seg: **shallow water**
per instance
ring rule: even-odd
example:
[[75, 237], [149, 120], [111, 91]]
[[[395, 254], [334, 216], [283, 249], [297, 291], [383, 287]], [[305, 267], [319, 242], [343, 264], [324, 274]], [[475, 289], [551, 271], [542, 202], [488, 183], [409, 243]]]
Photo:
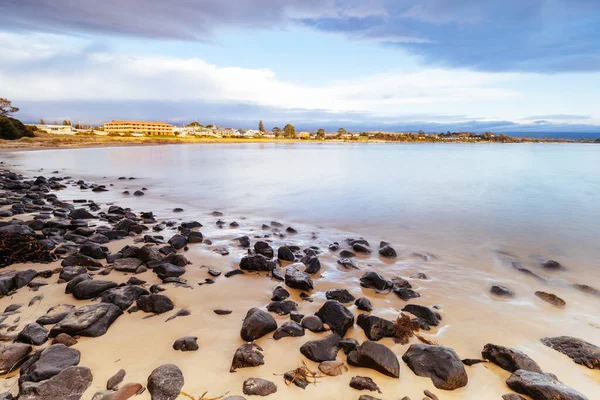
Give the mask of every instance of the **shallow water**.
[[[571, 362], [568, 358], [540, 344], [539, 337], [570, 334], [600, 345], [600, 297], [577, 292], [571, 285], [578, 282], [600, 288], [600, 208], [600, 147], [595, 145], [377, 144], [221, 144], [36, 151], [0, 154], [6, 165], [32, 176], [42, 167], [44, 176], [54, 172], [113, 186], [109, 192], [97, 193], [70, 188], [58, 194], [64, 199], [84, 198], [132, 207], [136, 211], [154, 211], [161, 219], [197, 219], [206, 226], [201, 231], [215, 242], [213, 246], [195, 245], [186, 256], [193, 262], [185, 276], [190, 281], [201, 282], [208, 274], [197, 267], [210, 264], [225, 271], [236, 266], [245, 249], [232, 247], [232, 255], [223, 258], [209, 251], [214, 247], [232, 245], [231, 239], [241, 234], [262, 235], [261, 224], [276, 219], [299, 230], [298, 235], [274, 241], [276, 246], [288, 242], [325, 247], [331, 242], [361, 236], [376, 246], [380, 239], [390, 241], [400, 253], [396, 262], [387, 262], [374, 255], [359, 257], [360, 271], [339, 270], [334, 253], [320, 256], [324, 268], [315, 288], [313, 304], [292, 296], [306, 315], [319, 309], [327, 289], [344, 287], [357, 297], [365, 294], [374, 300], [375, 314], [392, 320], [406, 303], [392, 295], [375, 294], [358, 286], [358, 278], [369, 269], [389, 277], [424, 272], [430, 279], [410, 281], [422, 297], [410, 302], [425, 305], [438, 305], [444, 318], [442, 325], [423, 336], [455, 349], [462, 358], [478, 358], [485, 342], [517, 347], [533, 357], [543, 368], [592, 399], [600, 393], [600, 374]], [[293, 369], [302, 357], [297, 349], [316, 334], [276, 341], [264, 336], [258, 343], [265, 348], [266, 365], [229, 374], [228, 370], [235, 348], [240, 345], [239, 326], [249, 307], [266, 305], [277, 282], [258, 276], [219, 278], [216, 284], [187, 289], [171, 287], [167, 293], [178, 307], [190, 307], [193, 316], [174, 320], [165, 325], [163, 315], [142, 321], [140, 313], [121, 317], [104, 337], [79, 341], [83, 364], [93, 369], [95, 380], [88, 398], [121, 366], [129, 372], [126, 381], [144, 382], [150, 371], [164, 361], [180, 365], [186, 378], [185, 392], [198, 396], [208, 389], [209, 395], [240, 394], [242, 380], [251, 376], [275, 380], [280, 390], [272, 399], [357, 399], [360, 393], [347, 387], [352, 375], [372, 376], [384, 392], [380, 398], [397, 400], [406, 394], [417, 400], [425, 388], [434, 391], [440, 399], [467, 399], [496, 398], [510, 391], [503, 382], [510, 374], [490, 364], [468, 367], [469, 386], [453, 392], [436, 391], [429, 379], [415, 377], [402, 361], [400, 381], [363, 369], [353, 369], [341, 377], [329, 378], [305, 391], [284, 385], [281, 377], [272, 376]], [[197, 335], [201, 350], [194, 353], [176, 353], [169, 347], [176, 338], [186, 335]], [[47, 292], [39, 310], [31, 311], [31, 320], [58, 301], [75, 302], [53, 286], [40, 289]], [[558, 309], [534, 297], [536, 289], [555, 293], [567, 301], [565, 309]], [[239, 228], [218, 230], [207, 212], [218, 209], [225, 213], [224, 220], [240, 222]], [[498, 300], [487, 292], [494, 282], [511, 287], [518, 296], [509, 300]], [[510, 264], [515, 261], [548, 279], [545, 283], [517, 272]], [[540, 260], [557, 259], [567, 270], [552, 272], [542, 270]], [[133, 190], [148, 188], [144, 197], [121, 196], [123, 189]], [[401, 356], [407, 348], [384, 338], [383, 342]], [[231, 316], [219, 317], [211, 312], [214, 308], [232, 308]], [[360, 327], [349, 333], [361, 341], [366, 339]], [[1, 299], [0, 309], [16, 300]], [[172, 214], [173, 207], [184, 207], [184, 213]], [[117, 180], [118, 176], [135, 176], [137, 180]], [[157, 280], [150, 271], [141, 279]], [[32, 293], [19, 293], [24, 303]], [[112, 243], [116, 251], [124, 243]], [[120, 276], [113, 273], [108, 278], [115, 280]]]

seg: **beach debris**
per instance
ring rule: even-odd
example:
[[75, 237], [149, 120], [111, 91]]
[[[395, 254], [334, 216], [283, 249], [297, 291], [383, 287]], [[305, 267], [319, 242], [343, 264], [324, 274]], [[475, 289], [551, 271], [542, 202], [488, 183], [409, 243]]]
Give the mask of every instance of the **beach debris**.
[[[34, 262], [37, 263], [51, 263], [55, 258], [50, 252], [37, 238], [30, 234], [15, 233], [4, 229], [0, 235], [0, 269], [16, 263]], [[11, 224], [3, 228], [11, 228]]]
[[563, 299], [554, 294], [541, 291], [536, 291], [535, 294], [537, 297], [549, 303], [558, 307], [563, 307], [567, 304], [566, 303]]
[[288, 386], [293, 384], [304, 389], [310, 384], [317, 384], [319, 380], [327, 376], [315, 371], [310, 370], [306, 365], [304, 361], [300, 361], [297, 368], [284, 374], [284, 381]]

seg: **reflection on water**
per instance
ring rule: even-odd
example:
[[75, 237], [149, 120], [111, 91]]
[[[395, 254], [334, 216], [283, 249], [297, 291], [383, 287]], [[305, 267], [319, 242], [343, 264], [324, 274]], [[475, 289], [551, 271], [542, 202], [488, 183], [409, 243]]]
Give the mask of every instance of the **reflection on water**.
[[[514, 244], [556, 253], [585, 254], [596, 260], [600, 253], [597, 239], [600, 235], [600, 146], [577, 144], [558, 145], [540, 144], [491, 145], [485, 144], [205, 144], [68, 150], [14, 153], [15, 162], [27, 169], [60, 170], [71, 174], [108, 182], [121, 175], [142, 178], [137, 181], [123, 182], [130, 187], [139, 182], [151, 189], [141, 204], [161, 199], [196, 209], [222, 209], [236, 213], [278, 218], [353, 231], [406, 241], [477, 247], [490, 245], [503, 246]], [[117, 180], [117, 188], [125, 186]]]

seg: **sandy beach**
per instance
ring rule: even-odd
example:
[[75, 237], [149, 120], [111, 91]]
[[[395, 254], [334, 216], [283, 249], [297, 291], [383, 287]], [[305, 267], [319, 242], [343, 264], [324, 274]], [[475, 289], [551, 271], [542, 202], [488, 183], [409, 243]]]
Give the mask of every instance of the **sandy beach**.
[[[152, 285], [161, 285], [165, 290], [159, 293], [173, 300], [174, 310], [157, 315], [140, 311], [123, 313], [101, 337], [79, 337], [73, 347], [81, 353], [80, 365], [90, 369], [94, 379], [81, 398], [92, 399], [95, 393], [106, 389], [106, 381], [121, 368], [127, 372], [123, 383], [139, 383], [146, 387], [149, 374], [161, 364], [174, 364], [181, 369], [185, 380], [179, 399], [224, 396], [242, 395], [243, 382], [249, 378], [263, 378], [276, 384], [278, 391], [268, 397], [274, 399], [356, 399], [363, 394], [386, 400], [399, 400], [405, 396], [420, 400], [427, 389], [441, 399], [496, 399], [512, 391], [505, 382], [512, 374], [490, 361], [465, 367], [468, 384], [455, 390], [439, 390], [429, 377], [418, 377], [401, 358], [411, 346], [422, 342], [413, 336], [408, 344], [398, 344], [389, 336], [380, 340], [399, 360], [400, 378], [389, 377], [371, 369], [352, 366], [340, 376], [324, 376], [303, 390], [293, 385], [286, 385], [283, 375], [303, 362], [313, 371], [318, 371], [318, 363], [305, 358], [298, 349], [307, 342], [325, 338], [329, 333], [315, 333], [305, 329], [305, 336], [275, 340], [270, 332], [254, 342], [264, 349], [264, 365], [230, 372], [233, 355], [244, 342], [239, 333], [247, 311], [255, 306], [265, 311], [277, 286], [286, 287], [300, 314], [307, 316], [316, 313], [327, 300], [326, 293], [333, 289], [345, 289], [356, 298], [367, 297], [374, 308], [370, 314], [394, 322], [407, 304], [418, 304], [440, 313], [439, 325], [415, 332], [426, 340], [453, 349], [461, 359], [481, 359], [481, 351], [488, 342], [522, 351], [534, 360], [543, 371], [556, 374], [563, 383], [591, 399], [596, 397], [600, 387], [600, 372], [575, 363], [565, 355], [542, 344], [541, 337], [569, 335], [596, 344], [600, 327], [597, 318], [599, 296], [577, 290], [574, 284], [598, 284], [583, 278], [573, 259], [565, 270], [544, 270], [539, 260], [530, 256], [531, 248], [508, 252], [490, 251], [485, 259], [477, 252], [455, 252], [441, 245], [392, 242], [398, 257], [388, 258], [379, 255], [379, 242], [390, 238], [332, 229], [278, 219], [282, 225], [272, 224], [272, 218], [236, 214], [212, 215], [211, 210], [186, 209], [176, 213], [164, 206], [152, 210], [145, 208], [131, 208], [133, 213], [154, 211], [157, 220], [144, 223], [150, 230], [105, 244], [110, 254], [115, 254], [128, 245], [143, 246], [143, 235], [159, 235], [163, 244], [178, 233], [182, 222], [199, 221], [203, 227], [196, 228], [209, 242], [187, 244], [190, 250], [178, 250], [189, 262], [182, 277], [185, 284], [164, 283], [151, 268], [136, 275], [115, 270], [102, 258], [102, 269], [88, 272], [95, 279], [124, 284], [133, 276], [147, 282], [141, 286], [149, 290]], [[287, 246], [299, 246], [294, 261], [279, 261], [275, 269], [283, 275], [289, 266], [304, 270], [302, 249], [314, 248], [322, 268], [311, 276], [315, 288], [308, 292], [311, 301], [301, 298], [302, 290], [290, 288], [270, 273], [247, 271], [243, 274], [225, 277], [225, 273], [239, 268], [241, 259], [253, 253], [256, 241], [266, 241], [275, 250]], [[95, 300], [77, 300], [65, 291], [57, 273], [43, 280], [48, 284], [36, 290], [24, 287], [0, 299], [0, 309], [21, 303], [20, 312], [5, 318], [2, 334], [13, 335], [57, 304], [71, 304], [78, 307], [99, 302]], [[390, 280], [397, 277], [405, 279], [419, 296], [405, 301], [392, 291], [379, 292], [359, 285], [366, 272], [375, 272]], [[79, 190], [78, 176], [60, 181], [67, 189], [49, 192], [76, 208], [89, 208], [97, 193]], [[119, 206], [122, 198], [118, 193], [130, 183], [108, 176], [104, 184], [114, 184], [98, 203], [100, 212], [107, 212], [110, 206]], [[348, 386], [354, 375], [373, 378], [382, 393], [355, 390]], [[59, 259], [49, 264], [18, 263], [2, 270], [60, 270], [63, 260]], [[199, 350], [187, 352], [175, 351], [171, 345], [183, 336], [196, 336]], [[104, 214], [93, 211], [95, 218], [84, 220], [89, 227], [115, 229]], [[558, 307], [535, 296], [537, 290], [554, 293], [566, 301], [566, 307]], [[2, 379], [0, 392], [18, 393], [18, 373]], [[341, 250], [353, 251], [356, 256], [351, 259], [359, 269], [345, 268], [339, 264]], [[345, 336], [362, 343], [368, 340], [363, 329], [353, 324]], [[516, 294], [512, 297], [499, 297], [489, 292], [493, 284], [506, 285]], [[370, 254], [357, 252], [347, 238], [368, 240]], [[13, 216], [21, 221], [31, 221], [39, 210]], [[290, 320], [290, 316], [271, 313], [279, 326]], [[360, 312], [352, 302], [345, 305], [356, 320]], [[192, 314], [165, 321], [181, 309], [189, 310]], [[250, 247], [244, 247], [238, 238], [249, 237]], [[215, 309], [232, 310], [228, 315], [216, 315]], [[340, 350], [336, 360], [346, 362], [347, 356]], [[222, 274], [217, 277], [209, 275], [208, 266]], [[151, 399], [149, 390], [134, 398]], [[42, 299], [29, 306], [31, 298], [42, 295]], [[339, 250], [329, 250], [334, 241], [340, 244]], [[228, 249], [224, 257], [213, 250]], [[71, 203], [76, 199], [90, 199], [85, 203]], [[4, 199], [12, 193], [4, 189]], [[0, 222], [9, 222], [12, 218], [4, 217]], [[163, 230], [152, 232], [155, 225]], [[296, 233], [285, 230], [290, 225]], [[54, 215], [49, 221], [62, 219]], [[0, 211], [12, 208], [6, 204]]]

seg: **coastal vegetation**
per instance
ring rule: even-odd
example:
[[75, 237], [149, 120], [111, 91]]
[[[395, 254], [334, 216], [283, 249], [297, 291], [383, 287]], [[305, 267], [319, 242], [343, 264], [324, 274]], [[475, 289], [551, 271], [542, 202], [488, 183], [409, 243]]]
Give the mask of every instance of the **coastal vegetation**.
[[18, 107], [13, 106], [11, 101], [4, 98], [0, 98], [0, 139], [7, 140], [14, 140], [26, 137], [32, 137], [35, 135], [20, 121], [12, 117], [13, 114], [19, 111]]

